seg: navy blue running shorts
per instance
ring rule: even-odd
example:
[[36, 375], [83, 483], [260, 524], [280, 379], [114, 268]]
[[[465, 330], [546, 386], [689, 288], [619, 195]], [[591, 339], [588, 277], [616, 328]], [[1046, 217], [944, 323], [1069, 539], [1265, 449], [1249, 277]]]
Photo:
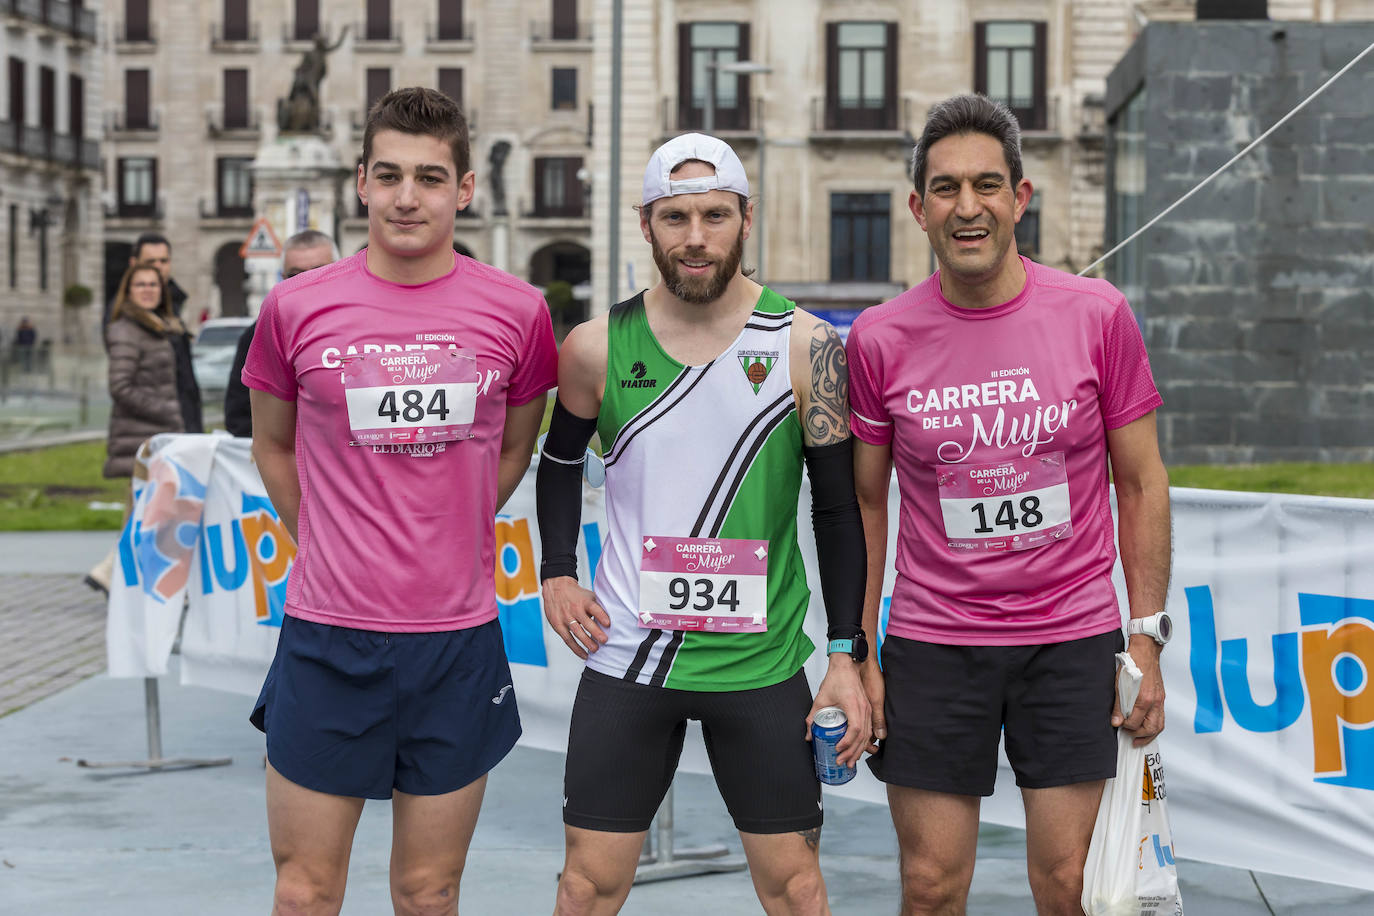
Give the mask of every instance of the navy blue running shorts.
[[940, 645], [890, 636], [882, 643], [881, 656], [886, 690], [884, 707], [888, 736], [868, 762], [875, 776], [885, 783], [951, 794], [986, 796], [993, 794], [998, 762], [998, 742], [1005, 729], [1005, 751], [1021, 788], [1047, 788], [1111, 778], [1115, 775], [1117, 739], [1110, 722], [1115, 690], [1116, 655], [1125, 643], [1119, 629], [1095, 636], [1056, 644], [1017, 646]]
[[822, 826], [821, 792], [804, 723], [813, 701], [803, 670], [777, 685], [726, 692], [690, 691], [644, 685], [585, 669], [574, 701], [565, 767], [563, 818], [566, 825], [590, 830], [627, 833], [647, 830], [676, 772], [688, 719], [699, 719], [716, 783], [738, 831], [759, 834], [798, 832]]
[[277, 651], [249, 721], [266, 734], [268, 759], [279, 773], [293, 783], [331, 795], [388, 800], [396, 789], [412, 795], [438, 795], [458, 790], [480, 778], [506, 756], [522, 732], [499, 622], [495, 620], [471, 629], [443, 632], [394, 634], [353, 629], [305, 621], [288, 615], [284, 618]]

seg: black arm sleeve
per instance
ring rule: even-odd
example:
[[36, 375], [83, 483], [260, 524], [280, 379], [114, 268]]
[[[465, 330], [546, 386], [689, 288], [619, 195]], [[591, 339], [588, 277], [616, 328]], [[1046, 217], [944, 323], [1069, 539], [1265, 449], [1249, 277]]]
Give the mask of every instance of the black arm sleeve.
[[581, 481], [586, 448], [597, 425], [596, 418], [586, 419], [573, 415], [558, 399], [553, 410], [549, 430], [541, 451], [536, 478], [536, 515], [542, 545], [541, 580], [559, 576], [577, 577], [576, 545], [578, 540], [582, 494]]
[[867, 558], [863, 527], [853, 479], [853, 438], [847, 438], [841, 442], [823, 446], [804, 446], [804, 454], [812, 491], [812, 518], [817, 550], [820, 582], [828, 623], [828, 638], [849, 638], [861, 632], [867, 565]]

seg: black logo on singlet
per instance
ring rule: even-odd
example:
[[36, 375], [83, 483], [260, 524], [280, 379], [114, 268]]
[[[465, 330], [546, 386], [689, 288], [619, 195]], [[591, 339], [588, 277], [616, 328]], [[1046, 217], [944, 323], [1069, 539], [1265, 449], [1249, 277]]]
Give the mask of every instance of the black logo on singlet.
[[633, 379], [621, 379], [620, 384], [623, 389], [634, 388], [657, 388], [657, 379], [644, 379], [647, 369], [643, 361], [636, 360], [629, 371]]

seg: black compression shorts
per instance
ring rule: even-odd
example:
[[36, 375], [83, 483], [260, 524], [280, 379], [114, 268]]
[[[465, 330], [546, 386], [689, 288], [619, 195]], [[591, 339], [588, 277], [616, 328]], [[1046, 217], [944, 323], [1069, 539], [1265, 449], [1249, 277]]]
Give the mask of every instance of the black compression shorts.
[[774, 686], [729, 692], [699, 692], [647, 686], [618, 679], [588, 669], [583, 672], [572, 713], [564, 782], [564, 822], [570, 826], [608, 832], [638, 832], [647, 830], [676, 772], [688, 719], [699, 719], [717, 785], [738, 830], [749, 833], [773, 834], [814, 829], [822, 824], [821, 795], [804, 723], [813, 700], [803, 671]]

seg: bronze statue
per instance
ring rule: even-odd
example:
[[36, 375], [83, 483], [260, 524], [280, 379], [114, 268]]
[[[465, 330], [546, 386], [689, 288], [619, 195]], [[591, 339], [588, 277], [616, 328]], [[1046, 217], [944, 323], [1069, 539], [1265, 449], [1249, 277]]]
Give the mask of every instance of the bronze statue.
[[320, 107], [319, 88], [327, 72], [326, 56], [341, 47], [349, 27], [345, 25], [337, 40], [331, 45], [324, 34], [317, 34], [310, 49], [305, 52], [294, 73], [292, 84], [287, 98], [278, 100], [278, 125], [280, 133], [318, 133], [320, 129]]

